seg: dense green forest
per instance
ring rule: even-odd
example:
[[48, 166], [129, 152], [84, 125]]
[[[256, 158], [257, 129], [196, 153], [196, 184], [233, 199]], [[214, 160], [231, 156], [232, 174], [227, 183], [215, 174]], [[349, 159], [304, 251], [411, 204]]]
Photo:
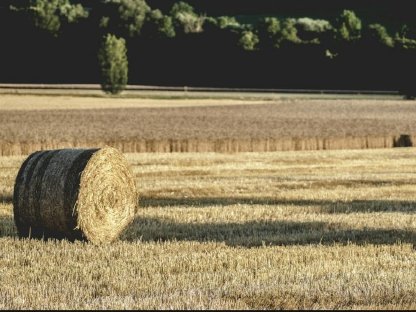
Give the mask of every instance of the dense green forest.
[[[0, 82], [75, 83], [102, 83], [107, 75], [122, 85], [125, 81], [121, 75], [128, 75], [129, 84], [280, 88], [398, 90], [408, 93], [413, 92], [414, 84], [410, 79], [416, 68], [416, 20], [411, 7], [402, 1], [351, 1], [285, 0], [218, 1], [212, 0], [179, 2], [164, 0], [104, 0], [85, 1], [65, 0], [15, 0], [0, 2]], [[112, 79], [104, 82], [108, 86]], [[121, 66], [123, 70], [113, 71]]]

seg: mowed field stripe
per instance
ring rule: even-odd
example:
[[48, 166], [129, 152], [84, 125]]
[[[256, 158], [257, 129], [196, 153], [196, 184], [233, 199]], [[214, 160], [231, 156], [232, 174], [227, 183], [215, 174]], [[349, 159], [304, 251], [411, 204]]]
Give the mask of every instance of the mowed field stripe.
[[103, 97], [73, 96], [51, 95], [20, 95], [0, 94], [0, 111], [5, 110], [54, 110], [83, 109], [98, 109], [121, 108], [149, 108], [154, 107], [158, 108], [181, 107], [221, 106], [238, 105], [253, 105], [269, 103], [270, 101], [266, 100], [220, 99], [191, 99], [168, 99], [137, 98]]

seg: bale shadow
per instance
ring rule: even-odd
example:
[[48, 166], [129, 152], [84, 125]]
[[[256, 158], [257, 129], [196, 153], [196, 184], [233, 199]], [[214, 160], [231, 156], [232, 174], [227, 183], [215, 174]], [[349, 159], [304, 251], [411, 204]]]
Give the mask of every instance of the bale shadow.
[[[319, 244], [330, 245], [335, 243], [376, 244], [416, 243], [416, 231], [399, 229], [350, 229], [341, 224], [321, 222], [271, 221], [265, 220], [253, 221], [242, 223], [183, 223], [167, 218], [139, 218], [123, 233], [123, 239], [131, 241], [139, 238], [143, 241], [166, 241], [170, 240], [187, 241], [197, 241], [204, 242], [208, 241], [223, 242], [228, 245], [250, 247], [266, 245], [300, 245]], [[347, 202], [320, 200], [291, 200], [271, 198], [235, 198], [223, 197], [185, 198], [171, 198], [165, 197], [161, 198], [143, 197], [140, 202], [141, 207], [201, 207], [223, 206], [243, 204], [248, 205], [270, 205], [311, 206], [319, 207], [319, 213], [347, 213], [398, 212], [412, 214], [416, 213], [416, 203], [412, 201], [366, 200], [355, 200]]]
[[5, 237], [17, 237], [17, 231], [15, 225], [14, 220], [12, 216], [0, 216], [0, 238]]
[[13, 202], [13, 196], [11, 195], [0, 195], [0, 203], [8, 204], [12, 204]]
[[39, 227], [34, 227], [36, 226], [30, 228], [30, 233], [20, 233], [20, 236], [18, 233], [17, 227], [16, 227], [13, 216], [0, 216], [0, 238], [7, 237], [19, 238], [26, 239], [30, 238], [31, 239], [46, 241], [53, 240], [57, 241], [66, 240], [72, 242], [77, 240], [82, 241], [86, 241], [86, 239], [82, 237], [78, 237], [76, 238], [72, 237], [68, 237], [68, 236], [58, 231], [49, 231], [43, 228]]
[[303, 207], [312, 206], [319, 207], [319, 212], [332, 214], [333, 213], [345, 214], [346, 213], [352, 213], [391, 212], [398, 212], [411, 214], [416, 213], [416, 202], [412, 201], [382, 200], [363, 200], [341, 201], [315, 200], [301, 200], [268, 198], [224, 197], [179, 198], [167, 197], [153, 198], [155, 197], [141, 197], [139, 205], [142, 207], [184, 207], [201, 208], [213, 206], [244, 205], [299, 206]]
[[227, 245], [234, 246], [248, 247], [282, 245], [298, 245], [321, 244], [325, 245], [354, 243], [359, 245], [370, 244], [376, 244], [380, 245], [402, 243], [416, 243], [416, 231], [396, 229], [349, 229], [341, 224], [320, 222], [271, 221], [264, 220], [241, 223], [188, 223], [176, 222], [167, 218], [139, 218], [123, 233], [122, 240], [133, 241], [139, 239], [146, 242], [165, 241], [176, 241], [223, 242]]
[[[227, 223], [190, 223], [180, 222], [167, 218], [147, 218], [139, 217], [122, 233], [122, 240], [133, 241], [140, 239], [145, 242], [166, 241], [194, 241], [205, 242], [209, 241], [223, 242], [227, 245], [247, 247], [282, 245], [298, 245], [321, 244], [325, 245], [354, 243], [359, 245], [368, 244], [377, 244], [382, 245], [399, 243], [397, 242], [416, 244], [416, 230], [400, 229], [347, 229], [343, 224], [319, 222], [274, 221], [262, 220], [238, 223], [239, 222]], [[196, 207], [221, 206], [241, 204], [256, 205], [287, 205], [308, 206], [319, 205], [323, 213], [381, 212], [398, 212], [416, 214], [416, 203], [411, 201], [361, 200], [346, 202], [336, 202], [321, 200], [290, 200], [266, 198], [223, 198], [219, 197], [197, 198], [157, 198], [145, 197], [140, 200], [140, 207], [178, 207], [189, 206]], [[13, 216], [0, 216], [0, 237], [18, 237]]]

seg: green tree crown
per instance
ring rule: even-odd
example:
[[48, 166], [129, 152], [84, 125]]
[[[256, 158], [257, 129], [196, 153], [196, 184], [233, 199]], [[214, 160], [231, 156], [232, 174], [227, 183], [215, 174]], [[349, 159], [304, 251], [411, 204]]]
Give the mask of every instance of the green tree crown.
[[186, 34], [189, 33], [198, 33], [203, 31], [203, 26], [205, 18], [204, 16], [201, 16], [195, 13], [193, 7], [187, 3], [181, 1], [174, 4], [170, 10], [170, 14], [173, 20], [175, 27], [179, 30]]
[[394, 41], [392, 37], [388, 34], [387, 29], [383, 26], [379, 24], [372, 24], [367, 27], [366, 34], [366, 39], [371, 43], [381, 45], [388, 47], [394, 47]]
[[240, 47], [242, 47], [244, 50], [249, 51], [255, 50], [259, 42], [259, 39], [257, 35], [252, 31], [251, 31], [245, 30], [247, 31], [243, 31], [239, 41], [238, 43]]
[[361, 35], [362, 23], [360, 19], [356, 15], [353, 11], [349, 10], [344, 10], [340, 16], [337, 20], [337, 33], [339, 38], [343, 40], [351, 42], [360, 39]]
[[74, 23], [83, 18], [87, 18], [89, 14], [83, 7], [81, 4], [71, 4], [70, 0], [31, 0], [18, 7], [12, 6], [10, 7], [16, 11], [27, 13], [33, 21], [34, 25], [39, 29], [44, 30], [58, 37], [62, 24], [67, 23], [67, 24]]
[[151, 9], [144, 0], [106, 0], [105, 3], [111, 8], [108, 10], [109, 16], [103, 16], [100, 23], [101, 27], [110, 29], [109, 31], [130, 37], [134, 37], [140, 35], [143, 26], [146, 20], [146, 16], [151, 12]]
[[125, 41], [123, 38], [117, 38], [115, 35], [107, 34], [104, 39], [98, 53], [98, 58], [101, 77], [101, 87], [106, 93], [117, 94], [124, 90], [128, 80], [128, 66], [127, 51]]

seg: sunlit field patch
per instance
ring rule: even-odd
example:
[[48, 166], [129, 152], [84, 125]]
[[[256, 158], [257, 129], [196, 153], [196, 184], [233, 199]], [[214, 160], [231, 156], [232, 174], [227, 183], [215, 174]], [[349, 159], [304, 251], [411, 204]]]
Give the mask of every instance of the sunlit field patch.
[[416, 283], [416, 229], [416, 148], [379, 150], [217, 154], [213, 153], [183, 154], [126, 154], [132, 166], [140, 194], [139, 211], [134, 222], [127, 228], [118, 242], [105, 246], [95, 246], [89, 243], [58, 241], [19, 240], [14, 226], [12, 204], [14, 178], [24, 157], [0, 157], [0, 281], [0, 308], [239, 308], [243, 309], [314, 308], [328, 308], [415, 309]]

